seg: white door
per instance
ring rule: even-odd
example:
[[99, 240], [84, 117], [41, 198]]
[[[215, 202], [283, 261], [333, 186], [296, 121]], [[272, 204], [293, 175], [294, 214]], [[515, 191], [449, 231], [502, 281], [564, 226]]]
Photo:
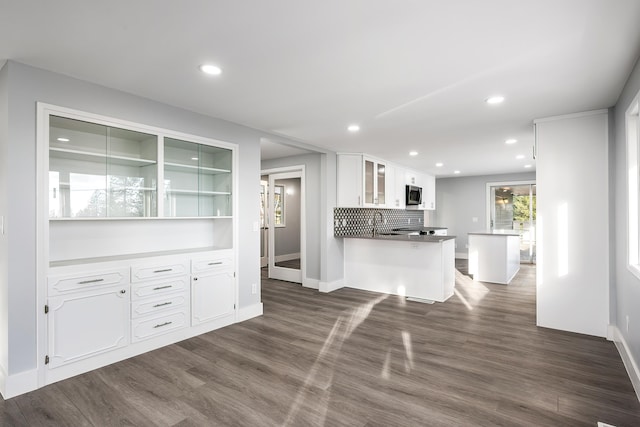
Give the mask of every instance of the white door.
[[268, 177], [261, 177], [261, 188], [260, 201], [261, 205], [260, 230], [260, 268], [268, 266], [268, 238], [269, 216], [267, 206], [267, 201], [269, 196], [268, 183]]
[[204, 275], [199, 275], [192, 278], [192, 326], [233, 314], [235, 309], [235, 282], [234, 275], [232, 270], [226, 270]]
[[119, 286], [97, 291], [82, 292], [50, 298], [48, 318], [50, 367], [52, 368], [128, 345], [129, 340], [130, 310], [130, 299], [128, 287]]
[[298, 283], [302, 283], [302, 275], [304, 260], [303, 228], [304, 220], [304, 174], [302, 170], [269, 174], [269, 200], [268, 255], [269, 259], [268, 270], [268, 277], [276, 279]]

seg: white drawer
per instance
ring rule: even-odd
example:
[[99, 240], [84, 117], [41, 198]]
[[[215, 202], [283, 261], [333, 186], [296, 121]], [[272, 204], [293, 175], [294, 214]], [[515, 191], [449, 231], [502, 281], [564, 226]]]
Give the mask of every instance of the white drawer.
[[165, 277], [188, 274], [188, 260], [168, 263], [162, 263], [142, 265], [135, 265], [131, 267], [131, 282], [137, 282]]
[[219, 257], [221, 256], [211, 256], [213, 257], [198, 259], [193, 259], [191, 262], [191, 270], [192, 274], [196, 274], [201, 273], [207, 271], [212, 271], [229, 268], [233, 268], [233, 257], [231, 256]]
[[132, 284], [132, 299], [135, 300], [142, 298], [163, 295], [180, 291], [185, 291], [189, 289], [190, 280], [189, 276], [180, 276], [182, 277], [169, 278], [148, 282]]
[[134, 319], [155, 313], [179, 309], [183, 309], [188, 303], [187, 294], [184, 292], [174, 294], [168, 294], [161, 298], [144, 299], [133, 301], [131, 305], [131, 313], [132, 319]]
[[129, 272], [126, 267], [121, 269], [117, 269], [105, 271], [88, 272], [65, 275], [54, 275], [48, 277], [48, 296], [59, 294], [93, 289], [99, 286], [107, 286], [120, 284], [125, 285], [129, 285]]
[[186, 327], [188, 324], [188, 310], [186, 310], [171, 313], [160, 316], [155, 316], [151, 318], [147, 317], [136, 319], [132, 321], [132, 342], [136, 342]]

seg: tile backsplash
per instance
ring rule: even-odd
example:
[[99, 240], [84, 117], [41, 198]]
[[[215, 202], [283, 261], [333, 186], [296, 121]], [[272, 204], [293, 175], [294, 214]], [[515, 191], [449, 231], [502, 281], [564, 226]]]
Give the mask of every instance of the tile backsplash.
[[334, 208], [334, 236], [338, 237], [368, 234], [372, 233], [374, 221], [374, 214], [379, 211], [382, 216], [382, 221], [380, 221], [380, 216], [377, 214], [377, 232], [390, 232], [398, 228], [419, 228], [425, 226], [424, 215], [424, 211], [420, 210], [383, 209], [369, 208]]

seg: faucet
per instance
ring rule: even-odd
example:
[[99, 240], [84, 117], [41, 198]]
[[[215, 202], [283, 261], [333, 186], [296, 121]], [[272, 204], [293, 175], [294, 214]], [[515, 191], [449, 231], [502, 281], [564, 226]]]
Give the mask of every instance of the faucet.
[[[384, 222], [383, 214], [379, 211], [375, 211], [373, 215], [373, 229], [372, 233], [374, 236], [379, 233], [378, 232], [378, 224]], [[379, 217], [379, 222], [377, 220], [378, 215]]]

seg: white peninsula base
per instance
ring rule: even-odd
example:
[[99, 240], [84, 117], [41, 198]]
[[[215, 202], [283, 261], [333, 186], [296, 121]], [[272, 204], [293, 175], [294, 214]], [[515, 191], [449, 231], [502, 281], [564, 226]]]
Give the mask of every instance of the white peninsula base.
[[453, 295], [455, 282], [455, 240], [451, 238], [438, 239], [437, 237], [424, 238], [416, 236], [415, 240], [408, 239], [403, 240], [354, 238], [344, 238], [345, 285], [352, 288], [404, 296], [415, 299], [443, 302]]

